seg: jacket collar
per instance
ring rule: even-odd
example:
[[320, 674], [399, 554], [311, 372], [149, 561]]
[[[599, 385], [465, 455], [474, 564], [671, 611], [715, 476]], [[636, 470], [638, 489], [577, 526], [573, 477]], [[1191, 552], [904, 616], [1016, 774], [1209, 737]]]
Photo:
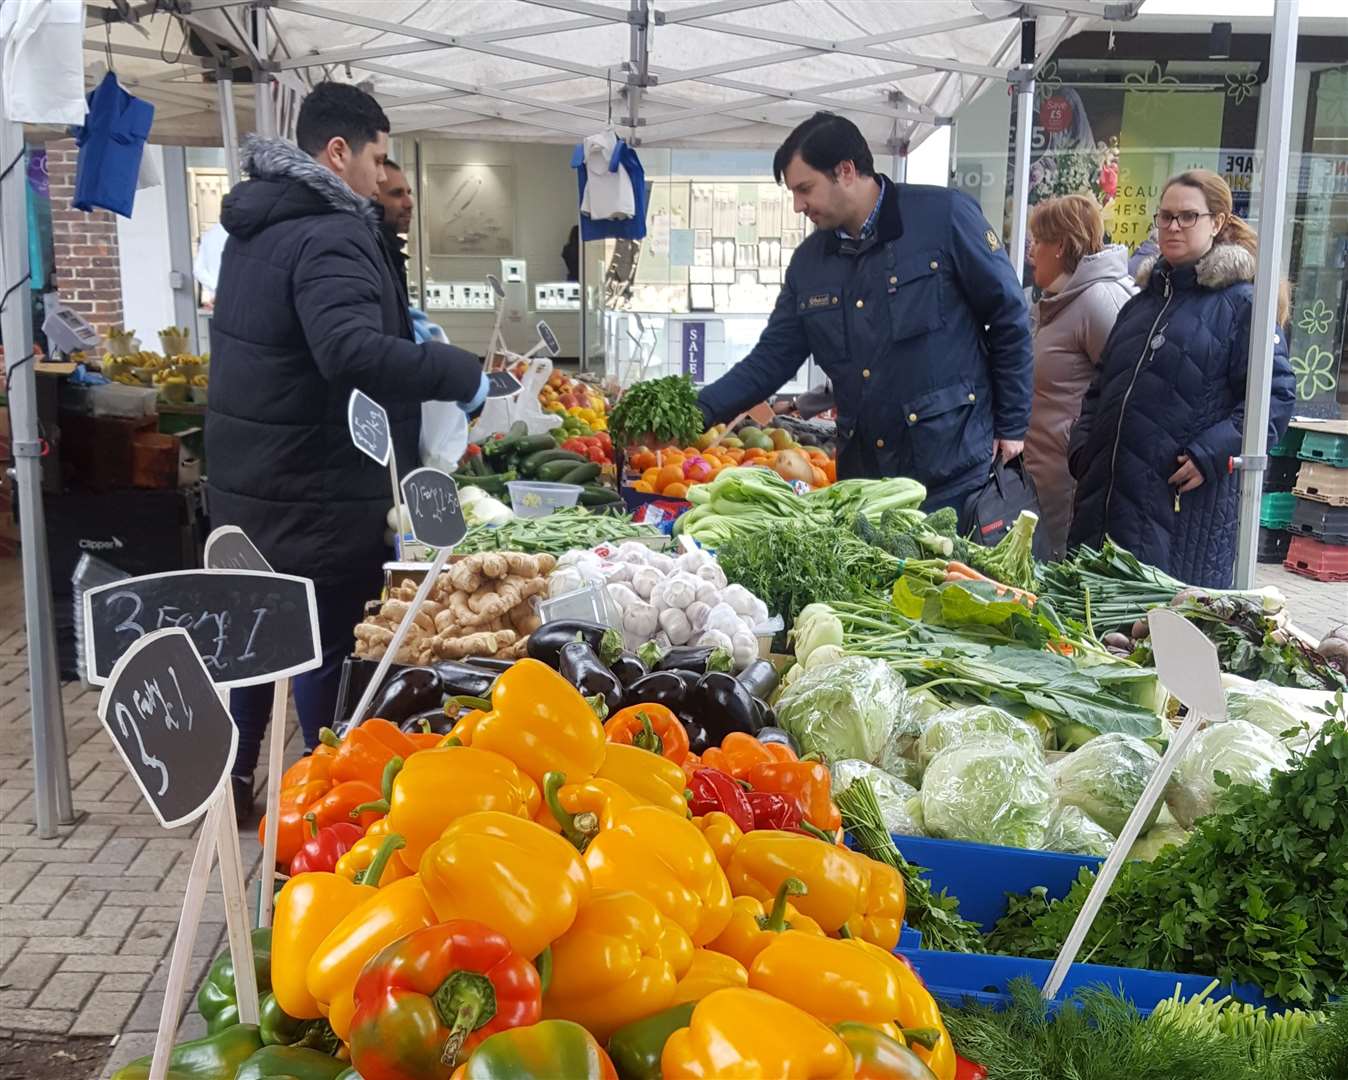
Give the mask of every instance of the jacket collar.
[[1189, 288], [1200, 287], [1212, 290], [1220, 290], [1236, 284], [1254, 281], [1257, 265], [1255, 256], [1238, 244], [1222, 243], [1215, 245], [1195, 263], [1173, 268], [1163, 259], [1154, 256], [1146, 258], [1139, 266], [1134, 279], [1143, 290], [1148, 288], [1154, 272], [1167, 277], [1175, 288]]
[[864, 241], [844, 240], [831, 228], [825, 235], [825, 251], [830, 254], [838, 253], [846, 244], [848, 253], [855, 254], [862, 252], [877, 244], [883, 244], [898, 238], [902, 231], [899, 208], [898, 191], [899, 185], [883, 174], [877, 173], [875, 179], [883, 184], [883, 192], [875, 230], [872, 236]]
[[289, 180], [302, 184], [315, 193], [336, 211], [352, 213], [372, 222], [376, 220], [374, 201], [360, 197], [338, 176], [317, 162], [314, 158], [286, 140], [249, 135], [243, 142], [242, 168], [254, 179]]

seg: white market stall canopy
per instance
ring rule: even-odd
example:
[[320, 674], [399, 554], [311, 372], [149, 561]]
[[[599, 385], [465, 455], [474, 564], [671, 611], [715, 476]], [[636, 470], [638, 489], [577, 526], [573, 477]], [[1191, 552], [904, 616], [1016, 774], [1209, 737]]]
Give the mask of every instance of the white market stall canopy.
[[[1034, 61], [1047, 58], [1063, 39], [1097, 20], [1133, 18], [1142, 1], [1048, 0], [1027, 4], [998, 0], [342, 0], [91, 0], [85, 37], [87, 66], [113, 65], [124, 85], [159, 108], [152, 140], [164, 142], [213, 142], [220, 125], [215, 81], [220, 64], [234, 68], [237, 89], [259, 69], [293, 94], [324, 77], [367, 84], [388, 112], [396, 133], [429, 132], [462, 139], [574, 142], [613, 121], [639, 145], [775, 148], [788, 130], [818, 108], [842, 112], [857, 122], [874, 146], [892, 150], [916, 143], [984, 89], [1022, 76], [1022, 19], [1036, 19]], [[239, 94], [239, 129], [248, 130], [252, 95]]]

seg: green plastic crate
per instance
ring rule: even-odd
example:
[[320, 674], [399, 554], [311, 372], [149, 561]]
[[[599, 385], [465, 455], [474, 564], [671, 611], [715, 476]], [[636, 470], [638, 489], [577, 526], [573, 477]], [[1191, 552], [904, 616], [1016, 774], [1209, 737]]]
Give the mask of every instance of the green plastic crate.
[[1270, 456], [1285, 457], [1297, 457], [1304, 437], [1307, 433], [1304, 429], [1288, 427], [1282, 439], [1275, 445], [1267, 450]]
[[1290, 492], [1265, 493], [1261, 498], [1260, 525], [1265, 529], [1286, 530], [1292, 521], [1297, 496]]
[[1348, 436], [1324, 432], [1307, 431], [1296, 455], [1302, 460], [1328, 464], [1341, 468], [1348, 467]]

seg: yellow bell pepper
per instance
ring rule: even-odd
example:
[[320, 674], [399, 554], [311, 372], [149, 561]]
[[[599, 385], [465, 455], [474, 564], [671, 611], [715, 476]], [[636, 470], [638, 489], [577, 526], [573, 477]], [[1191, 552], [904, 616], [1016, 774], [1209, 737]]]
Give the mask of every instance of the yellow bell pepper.
[[730, 918], [732, 897], [725, 875], [701, 831], [688, 820], [652, 805], [639, 805], [616, 816], [614, 824], [592, 840], [586, 850], [585, 858], [595, 889], [632, 889], [651, 901], [666, 916], [682, 926], [697, 946], [705, 945], [721, 933]]
[[841, 1039], [815, 1018], [782, 1000], [752, 989], [730, 988], [713, 992], [695, 1007], [688, 1027], [677, 1030], [667, 1039], [661, 1055], [661, 1074], [664, 1080], [834, 1080], [850, 1080], [854, 1077], [853, 1056]]
[[745, 835], [736, 847], [727, 868], [727, 875], [735, 895], [753, 897], [765, 903], [771, 902], [785, 880], [794, 877], [804, 882], [807, 892], [797, 898], [797, 909], [817, 922], [826, 933], [834, 933], [864, 910], [870, 884], [870, 876], [866, 860], [845, 849], [807, 835], [771, 830], [756, 830]]
[[[339, 858], [334, 868], [337, 875], [357, 883], [363, 882], [365, 874], [383, 843], [383, 839], [389, 833], [387, 817], [374, 824], [356, 844]], [[413, 872], [397, 855], [389, 859], [379, 879], [379, 888], [385, 887], [393, 882], [411, 876]]]
[[540, 806], [539, 788], [505, 756], [480, 748], [453, 746], [422, 751], [407, 759], [392, 780], [390, 798], [385, 808], [392, 831], [404, 836], [406, 844], [398, 856], [413, 873], [425, 851], [455, 819], [473, 812], [493, 810], [531, 818]]
[[779, 888], [771, 907], [749, 896], [736, 897], [732, 905], [732, 915], [730, 921], [720, 935], [709, 944], [708, 948], [732, 957], [745, 967], [752, 965], [756, 957], [782, 933], [788, 930], [794, 930], [823, 937], [823, 932], [816, 921], [801, 914], [787, 899], [788, 895], [804, 895], [805, 887], [797, 878], [788, 878]]
[[687, 778], [681, 766], [670, 759], [633, 745], [608, 742], [603, 762], [597, 772], [597, 777], [615, 782], [642, 802], [653, 804], [688, 818], [688, 803], [684, 793], [687, 783]]
[[316, 949], [344, 918], [378, 893], [377, 885], [388, 861], [403, 838], [391, 834], [385, 838], [367, 873], [367, 883], [357, 884], [334, 873], [318, 872], [302, 873], [288, 880], [277, 896], [273, 917], [272, 946], [272, 991], [283, 1011], [296, 1019], [317, 1019], [325, 1015], [325, 1010], [310, 991], [307, 982], [307, 967]]
[[670, 1006], [677, 983], [692, 963], [693, 947], [688, 935], [678, 924], [665, 918], [651, 902], [631, 891], [595, 893], [581, 910], [571, 928], [552, 944], [552, 979], [543, 1001], [544, 1019], [565, 1019], [580, 1023], [604, 1043], [617, 1028]]
[[342, 918], [317, 947], [307, 966], [306, 979], [309, 991], [325, 1012], [335, 1033], [345, 1042], [349, 1037], [351, 1017], [354, 1013], [354, 987], [364, 964], [386, 946], [413, 932], [440, 922], [431, 906], [419, 878], [410, 876], [379, 890]]
[[573, 845], [535, 822], [494, 810], [468, 814], [451, 824], [423, 856], [418, 873], [438, 920], [469, 919], [484, 923], [505, 935], [514, 950], [527, 958], [534, 958], [570, 928], [591, 890], [590, 873]]
[[709, 949], [698, 949], [694, 951], [691, 965], [676, 986], [671, 1006], [700, 1000], [718, 989], [748, 986], [748, 973], [744, 966], [732, 957]]
[[577, 784], [565, 784], [561, 773], [548, 773], [544, 783], [544, 804], [537, 813], [534, 819], [551, 831], [559, 832], [579, 850], [584, 850], [596, 834], [611, 827], [619, 814], [643, 803], [624, 788], [610, 780], [596, 778]]
[[749, 985], [797, 1006], [830, 1026], [845, 1021], [882, 1025], [899, 1018], [901, 1007], [900, 981], [891, 966], [850, 942], [794, 931], [779, 934], [760, 951], [749, 968]]
[[527, 658], [518, 661], [496, 678], [491, 695], [492, 711], [478, 719], [471, 733], [471, 747], [497, 752], [513, 762], [539, 786], [549, 771], [563, 772], [573, 784], [594, 777], [604, 760], [606, 743], [602, 724], [585, 698], [561, 676], [541, 662]]
[[719, 864], [724, 868], [728, 866], [735, 849], [743, 836], [743, 832], [731, 817], [723, 812], [715, 811], [693, 819], [694, 824], [701, 830], [711, 846]]
[[[905, 1039], [913, 1051], [936, 1075], [938, 1080], [953, 1080], [958, 1065], [953, 1042], [944, 1024], [937, 1003], [907, 961], [901, 956], [865, 941], [853, 940], [848, 944], [891, 968], [900, 986], [900, 1007], [895, 1019], [900, 1027], [905, 1029]], [[930, 1046], [912, 1036], [915, 1030], [936, 1031], [940, 1037]]]
[[906, 890], [901, 876], [897, 870], [887, 864], [872, 860], [858, 853], [853, 856], [861, 861], [869, 872], [869, 884], [862, 911], [847, 922], [847, 927], [852, 937], [869, 942], [888, 952], [893, 950], [897, 945], [906, 908]]

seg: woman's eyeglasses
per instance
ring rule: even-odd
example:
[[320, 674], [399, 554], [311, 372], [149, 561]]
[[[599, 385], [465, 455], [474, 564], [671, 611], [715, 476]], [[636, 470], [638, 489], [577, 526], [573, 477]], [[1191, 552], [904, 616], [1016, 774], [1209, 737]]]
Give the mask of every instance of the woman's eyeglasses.
[[1209, 212], [1202, 213], [1190, 210], [1182, 211], [1176, 214], [1165, 210], [1161, 210], [1154, 213], [1153, 220], [1158, 230], [1168, 230], [1173, 223], [1178, 223], [1181, 229], [1186, 230], [1193, 228], [1201, 217], [1210, 217], [1215, 215]]

